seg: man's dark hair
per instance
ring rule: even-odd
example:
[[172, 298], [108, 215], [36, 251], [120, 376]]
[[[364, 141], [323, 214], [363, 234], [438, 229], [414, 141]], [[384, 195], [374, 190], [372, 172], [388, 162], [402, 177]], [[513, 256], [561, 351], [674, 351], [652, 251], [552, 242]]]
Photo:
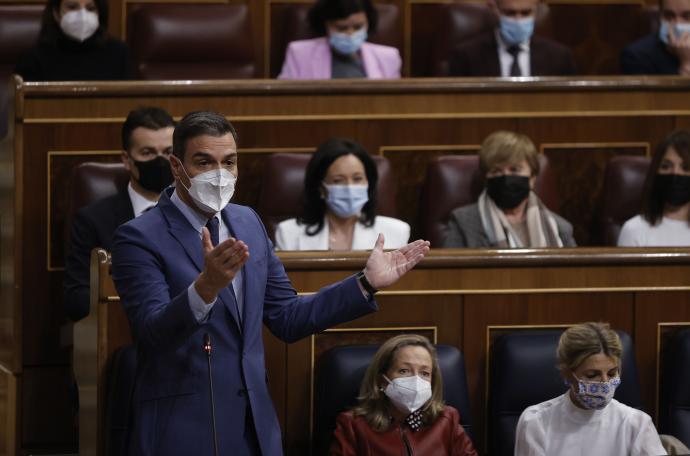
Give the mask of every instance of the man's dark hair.
[[368, 22], [368, 33], [371, 34], [377, 30], [378, 16], [377, 11], [370, 0], [317, 0], [315, 4], [310, 9], [308, 15], [308, 20], [311, 29], [315, 36], [322, 36], [327, 34], [326, 27], [326, 22], [336, 20], [344, 19], [355, 13], [363, 12], [366, 14]]
[[682, 160], [684, 167], [690, 167], [690, 132], [682, 130], [678, 130], [673, 132], [669, 135], [658, 145], [650, 164], [646, 178], [643, 191], [641, 215], [652, 227], [661, 221], [666, 204], [664, 196], [659, 190], [658, 171], [661, 163], [667, 150], [671, 147], [675, 150]]
[[[42, 16], [42, 21], [38, 41], [39, 45], [49, 47], [56, 47], [60, 37], [64, 36], [59, 23], [55, 18], [54, 12], [59, 12], [62, 0], [48, 0], [44, 9]], [[94, 35], [87, 40], [101, 46], [107, 37], [108, 13], [108, 0], [93, 0], [98, 12], [99, 26]]]
[[186, 114], [174, 130], [173, 139], [173, 153], [179, 160], [184, 162], [184, 156], [187, 142], [191, 139], [199, 136], [206, 135], [214, 137], [219, 137], [231, 133], [237, 144], [238, 138], [235, 129], [223, 115], [212, 111], [197, 111]]
[[376, 165], [371, 157], [362, 146], [355, 142], [346, 139], [332, 138], [321, 144], [311, 158], [307, 166], [304, 183], [304, 195], [305, 201], [303, 213], [298, 219], [298, 223], [307, 225], [306, 233], [311, 236], [315, 235], [323, 229], [326, 210], [326, 204], [322, 196], [322, 184], [329, 167], [341, 156], [352, 154], [362, 162], [368, 182], [368, 201], [363, 207], [360, 221], [366, 226], [372, 226], [376, 215], [376, 193], [378, 177], [378, 173]]
[[130, 112], [122, 126], [121, 137], [123, 150], [128, 151], [131, 146], [131, 139], [132, 133], [135, 129], [140, 127], [152, 130], [157, 130], [169, 127], [175, 127], [175, 122], [171, 115], [161, 108], [153, 107], [142, 107]]

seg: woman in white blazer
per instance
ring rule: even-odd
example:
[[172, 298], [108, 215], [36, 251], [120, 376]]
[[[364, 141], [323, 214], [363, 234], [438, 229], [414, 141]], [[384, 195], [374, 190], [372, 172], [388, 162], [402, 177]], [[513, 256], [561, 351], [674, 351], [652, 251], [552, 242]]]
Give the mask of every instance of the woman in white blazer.
[[383, 233], [385, 240], [384, 249], [398, 248], [407, 244], [410, 233], [410, 226], [403, 221], [388, 217], [376, 215], [376, 188], [378, 177], [376, 165], [361, 145], [349, 140], [335, 138], [327, 141], [319, 146], [307, 166], [305, 177], [305, 206], [301, 217], [285, 220], [278, 225], [275, 236], [277, 250], [363, 250], [372, 249], [379, 233]]

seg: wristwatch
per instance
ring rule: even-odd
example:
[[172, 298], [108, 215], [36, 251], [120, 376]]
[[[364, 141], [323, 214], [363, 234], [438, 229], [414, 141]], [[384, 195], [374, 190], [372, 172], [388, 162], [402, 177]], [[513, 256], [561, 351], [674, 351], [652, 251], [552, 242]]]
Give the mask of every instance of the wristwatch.
[[361, 271], [356, 274], [356, 278], [364, 290], [371, 295], [373, 295], [378, 292], [378, 290], [372, 286], [365, 276], [364, 271]]

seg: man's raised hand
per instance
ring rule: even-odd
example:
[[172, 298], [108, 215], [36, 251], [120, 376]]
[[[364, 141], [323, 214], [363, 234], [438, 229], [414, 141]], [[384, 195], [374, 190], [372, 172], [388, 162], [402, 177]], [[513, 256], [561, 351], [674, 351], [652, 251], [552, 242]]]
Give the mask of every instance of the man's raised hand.
[[402, 247], [394, 251], [383, 252], [384, 238], [383, 234], [379, 234], [374, 247], [367, 261], [364, 271], [367, 280], [375, 289], [381, 289], [389, 286], [394, 283], [421, 261], [429, 251], [430, 243], [424, 240], [417, 240]]
[[235, 239], [231, 237], [213, 247], [208, 229], [205, 226], [202, 230], [202, 246], [204, 254], [204, 269], [195, 282], [195, 288], [200, 297], [207, 303], [213, 302], [216, 298], [221, 289], [227, 287], [240, 269], [249, 257], [249, 252], [248, 247], [243, 241]]

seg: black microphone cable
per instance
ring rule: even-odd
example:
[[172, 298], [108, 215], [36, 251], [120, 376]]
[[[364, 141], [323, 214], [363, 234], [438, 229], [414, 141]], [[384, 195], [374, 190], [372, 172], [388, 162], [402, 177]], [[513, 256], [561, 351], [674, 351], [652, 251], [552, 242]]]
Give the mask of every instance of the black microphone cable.
[[207, 332], [204, 335], [204, 343], [203, 348], [207, 355], [208, 367], [208, 378], [210, 395], [211, 409], [211, 419], [212, 423], [213, 440], [214, 456], [218, 456], [218, 450], [217, 437], [216, 426], [215, 407], [214, 398], [212, 377], [211, 354], [212, 349], [210, 336]]

